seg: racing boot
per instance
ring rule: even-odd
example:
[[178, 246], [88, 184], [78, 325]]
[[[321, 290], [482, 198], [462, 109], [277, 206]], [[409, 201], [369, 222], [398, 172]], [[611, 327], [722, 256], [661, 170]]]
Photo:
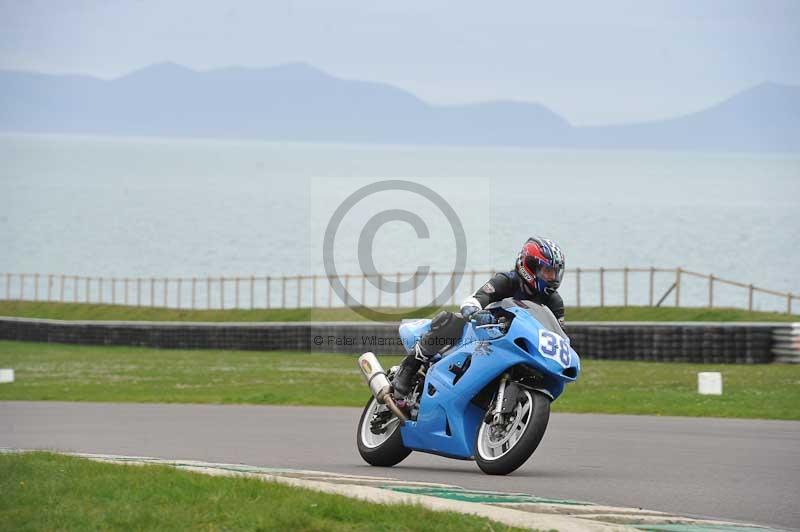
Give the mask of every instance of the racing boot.
[[415, 345], [415, 352], [406, 356], [402, 362], [398, 371], [391, 382], [396, 396], [407, 396], [412, 389], [418, 372], [423, 363], [428, 358], [424, 353], [418, 341]]

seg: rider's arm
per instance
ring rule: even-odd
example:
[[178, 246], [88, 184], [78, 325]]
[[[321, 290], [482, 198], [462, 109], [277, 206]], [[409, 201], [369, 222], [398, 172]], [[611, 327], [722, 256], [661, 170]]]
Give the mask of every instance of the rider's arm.
[[562, 298], [558, 292], [553, 292], [545, 302], [546, 306], [550, 309], [558, 320], [560, 325], [564, 328], [564, 320], [565, 312], [564, 303]]
[[498, 273], [488, 281], [469, 298], [462, 303], [461, 308], [461, 315], [468, 319], [470, 315], [484, 308], [489, 304], [503, 299], [512, 296], [514, 292], [514, 285], [511, 279], [505, 273]]

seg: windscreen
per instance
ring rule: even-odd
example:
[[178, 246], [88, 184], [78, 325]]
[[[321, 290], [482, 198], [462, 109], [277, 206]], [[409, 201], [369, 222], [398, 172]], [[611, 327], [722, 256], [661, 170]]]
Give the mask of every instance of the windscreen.
[[565, 338], [567, 337], [566, 335], [560, 326], [557, 319], [552, 312], [547, 306], [541, 305], [527, 301], [523, 303], [529, 303], [530, 307], [526, 305], [528, 309], [528, 313], [532, 315], [543, 327]]
[[506, 298], [500, 302], [489, 305], [487, 309], [497, 306], [504, 308], [513, 307], [521, 307], [526, 309], [529, 314], [533, 317], [545, 328], [559, 335], [564, 338], [568, 338], [560, 326], [557, 319], [548, 307], [528, 300], [519, 300], [511, 298]]

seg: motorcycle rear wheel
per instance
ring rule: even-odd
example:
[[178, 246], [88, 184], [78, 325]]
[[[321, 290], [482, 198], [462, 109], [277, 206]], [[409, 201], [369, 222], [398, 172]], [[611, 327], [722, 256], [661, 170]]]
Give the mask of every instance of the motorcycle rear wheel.
[[381, 435], [372, 433], [370, 425], [372, 419], [376, 412], [386, 407], [377, 402], [373, 396], [367, 403], [359, 421], [356, 437], [359, 454], [368, 463], [373, 466], [390, 467], [395, 465], [405, 459], [412, 451], [403, 445], [400, 430], [400, 421], [394, 416], [385, 426], [387, 431]]
[[514, 471], [526, 462], [538, 446], [546, 430], [550, 413], [550, 398], [539, 392], [525, 389], [520, 393], [517, 404], [509, 417], [509, 423], [501, 430], [493, 429], [488, 423], [482, 422], [476, 435], [475, 458], [480, 470], [491, 475], [505, 475]]

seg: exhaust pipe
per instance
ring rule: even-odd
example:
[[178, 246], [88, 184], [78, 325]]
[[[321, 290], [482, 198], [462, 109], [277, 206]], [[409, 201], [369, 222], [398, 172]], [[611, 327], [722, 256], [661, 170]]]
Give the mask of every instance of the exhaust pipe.
[[367, 352], [358, 357], [358, 365], [373, 395], [378, 402], [386, 405], [393, 414], [403, 423], [408, 419], [395, 403], [391, 394], [391, 385], [385, 373], [376, 356], [371, 352]]

